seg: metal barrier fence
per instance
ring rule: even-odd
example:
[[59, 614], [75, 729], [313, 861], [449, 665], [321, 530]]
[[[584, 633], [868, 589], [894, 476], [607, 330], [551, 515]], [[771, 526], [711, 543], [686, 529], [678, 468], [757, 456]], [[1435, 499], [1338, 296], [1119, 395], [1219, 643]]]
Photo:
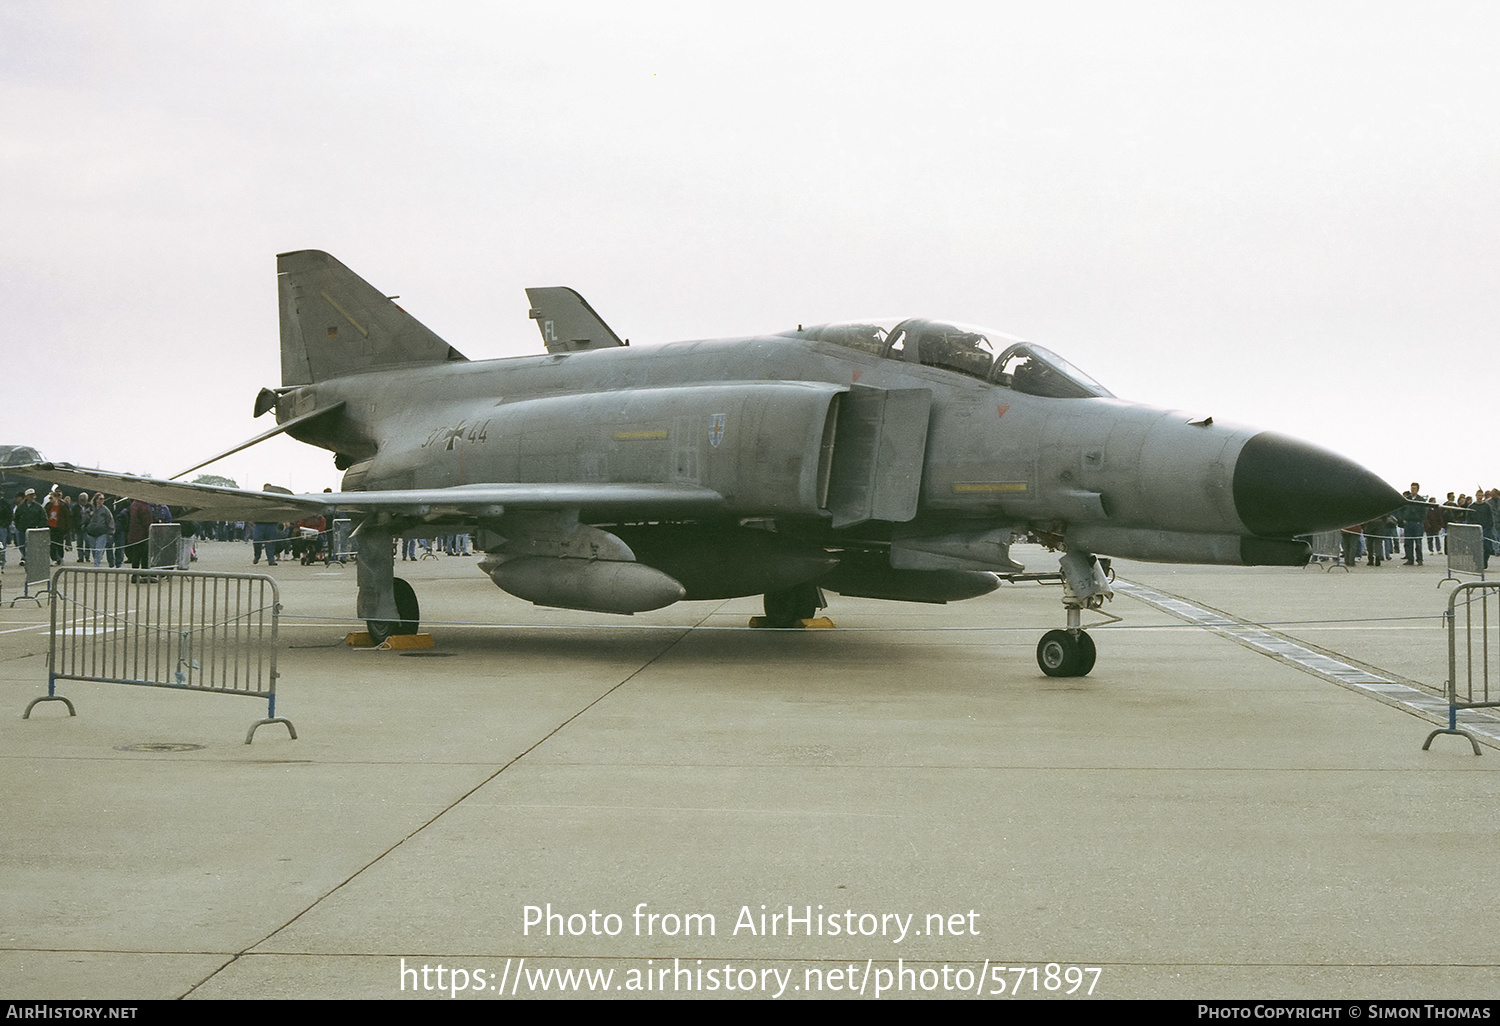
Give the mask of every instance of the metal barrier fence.
[[149, 525], [147, 544], [147, 566], [154, 569], [188, 569], [190, 560], [191, 542], [182, 536], [182, 525], [178, 523], [158, 523]]
[[33, 528], [26, 531], [22, 540], [22, 559], [25, 569], [23, 594], [15, 597], [9, 603], [13, 609], [16, 602], [25, 599], [35, 601], [39, 607], [41, 603], [39, 595], [32, 592], [46, 592], [50, 586], [50, 533], [47, 528]]
[[1449, 709], [1448, 728], [1432, 731], [1423, 747], [1425, 751], [1438, 734], [1456, 734], [1469, 739], [1475, 755], [1482, 754], [1474, 734], [1457, 727], [1458, 710], [1500, 706], [1500, 667], [1492, 668], [1492, 660], [1500, 660], [1500, 595], [1496, 595], [1496, 615], [1492, 623], [1490, 606], [1492, 595], [1500, 590], [1500, 582], [1469, 582], [1457, 586], [1450, 595], [1446, 615], [1449, 648], [1447, 685]]
[[326, 566], [342, 565], [349, 561], [349, 520], [335, 521], [333, 528], [318, 530], [299, 526], [293, 529], [289, 538], [283, 542], [283, 552], [289, 552], [290, 556], [304, 564], [320, 563]]
[[1308, 536], [1312, 552], [1308, 565], [1321, 565], [1326, 570], [1330, 570], [1337, 566], [1342, 566], [1342, 550], [1341, 531], [1329, 531]]
[[1447, 576], [1440, 581], [1438, 587], [1447, 582], [1461, 580], [1454, 574], [1459, 573], [1476, 575], [1483, 580], [1487, 562], [1483, 529], [1480, 525], [1452, 523], [1446, 526], [1445, 546], [1447, 558]]
[[298, 736], [291, 722], [275, 715], [276, 651], [280, 606], [276, 580], [264, 575], [159, 570], [146, 574], [131, 569], [59, 568], [52, 577], [48, 694], [29, 703], [23, 718], [41, 701], [63, 701], [74, 716], [73, 703], [55, 693], [57, 680], [73, 680], [202, 691], [267, 699], [267, 716], [251, 725], [245, 741], [250, 744], [257, 727], [269, 723], [285, 723], [293, 740]]

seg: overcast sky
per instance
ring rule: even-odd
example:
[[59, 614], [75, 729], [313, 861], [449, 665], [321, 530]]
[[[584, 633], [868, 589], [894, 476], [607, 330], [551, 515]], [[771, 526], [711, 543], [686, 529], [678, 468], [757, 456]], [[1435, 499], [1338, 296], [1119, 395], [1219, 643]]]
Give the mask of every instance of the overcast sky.
[[[251, 418], [255, 392], [280, 383], [274, 254], [309, 247], [331, 252], [473, 360], [541, 351], [523, 288], [571, 284], [633, 345], [761, 332], [859, 316], [920, 315], [979, 323], [1050, 346], [1123, 397], [1288, 432], [1356, 458], [1402, 489], [1415, 477], [1431, 492], [1499, 486], [1492, 395], [1500, 320], [1500, 6], [1492, 3], [702, 4], [4, 2], [0, 7], [0, 296], [6, 417], [0, 443], [36, 445], [48, 458], [166, 477], [271, 425]], [[339, 484], [331, 455], [281, 437], [208, 469], [255, 488], [268, 480], [309, 492]]]

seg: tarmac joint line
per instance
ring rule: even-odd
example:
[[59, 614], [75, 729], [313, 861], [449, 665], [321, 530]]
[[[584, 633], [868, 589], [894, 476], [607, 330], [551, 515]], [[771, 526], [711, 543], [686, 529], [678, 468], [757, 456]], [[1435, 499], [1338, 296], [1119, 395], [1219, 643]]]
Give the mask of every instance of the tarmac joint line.
[[337, 893], [444, 816], [559, 733], [570, 724], [613, 694], [651, 666], [690, 634], [693, 628], [700, 625], [721, 608], [717, 606], [698, 623], [682, 629], [681, 633], [635, 669], [564, 719], [529, 746], [489, 774], [422, 823], [352, 873], [345, 879], [311, 902], [304, 908], [258, 941], [232, 956], [222, 965], [190, 987], [182, 996], [187, 997], [242, 957], [253, 954], [255, 950], [295, 923], [327, 899]]
[[[1448, 702], [1417, 683], [1387, 670], [1356, 664], [1341, 654], [1323, 650], [1261, 625], [1179, 596], [1119, 578], [1113, 583], [1116, 591], [1298, 669], [1444, 727], [1448, 722]], [[1460, 724], [1479, 737], [1480, 743], [1500, 749], [1500, 722], [1461, 713]]]

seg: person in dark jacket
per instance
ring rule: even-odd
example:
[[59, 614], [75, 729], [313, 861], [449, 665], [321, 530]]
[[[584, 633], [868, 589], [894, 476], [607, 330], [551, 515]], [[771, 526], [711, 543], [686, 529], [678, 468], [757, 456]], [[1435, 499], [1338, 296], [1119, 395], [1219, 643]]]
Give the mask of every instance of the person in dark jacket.
[[27, 488], [22, 501], [16, 508], [14, 515], [14, 524], [19, 536], [18, 544], [21, 549], [22, 557], [21, 564], [25, 566], [26, 550], [26, 532], [32, 529], [47, 527], [47, 516], [45, 510], [36, 500], [35, 488]]
[[1500, 553], [1500, 490], [1490, 489], [1487, 493], [1482, 504], [1489, 510], [1490, 529], [1486, 533], [1486, 550], [1489, 555]]
[[1396, 531], [1395, 519], [1387, 515], [1365, 523], [1362, 529], [1365, 541], [1367, 566], [1380, 567], [1390, 554], [1389, 544]]
[[128, 543], [130, 498], [121, 498], [114, 505], [112, 511], [115, 526], [107, 556], [107, 563], [112, 568], [121, 568], [124, 564]]
[[4, 569], [6, 562], [6, 551], [8, 547], [14, 513], [14, 506], [9, 502], [0, 496], [0, 569]]
[[54, 564], [62, 563], [71, 531], [71, 517], [68, 499], [63, 495], [59, 486], [54, 485], [45, 506], [46, 524], [49, 530], [51, 541], [51, 559]]
[[[1424, 519], [1424, 528], [1427, 538], [1428, 554], [1438, 554], [1445, 551], [1441, 536], [1446, 526], [1444, 508], [1436, 504], [1428, 506]], [[1435, 495], [1431, 502], [1436, 503]]]
[[1484, 540], [1484, 547], [1486, 555], [1494, 555], [1500, 550], [1496, 544], [1496, 526], [1493, 508], [1489, 502], [1484, 500], [1484, 492], [1472, 502], [1468, 510], [1470, 522], [1478, 524], [1482, 529]]
[[150, 525], [154, 522], [151, 505], [137, 498], [129, 506], [129, 524], [126, 553], [134, 570], [144, 569], [148, 560], [147, 550]]
[[1340, 535], [1343, 563], [1344, 567], [1353, 567], [1356, 563], [1363, 540], [1361, 525], [1352, 525], [1342, 529]]
[[1428, 504], [1426, 499], [1420, 493], [1420, 484], [1414, 481], [1407, 496], [1408, 502], [1402, 509], [1401, 516], [1405, 538], [1405, 554], [1404, 565], [1423, 565], [1423, 536]]
[[84, 550], [92, 552], [93, 565], [98, 568], [103, 564], [107, 547], [114, 533], [115, 527], [114, 518], [110, 509], [105, 503], [104, 493], [100, 492], [94, 496], [93, 504], [85, 517], [81, 518], [83, 525]]

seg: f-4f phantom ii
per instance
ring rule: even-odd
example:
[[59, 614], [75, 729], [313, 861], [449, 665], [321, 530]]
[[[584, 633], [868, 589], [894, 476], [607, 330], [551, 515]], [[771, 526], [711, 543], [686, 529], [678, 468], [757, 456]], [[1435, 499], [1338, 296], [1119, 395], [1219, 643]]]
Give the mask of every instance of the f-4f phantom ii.
[[628, 614], [682, 601], [763, 594], [768, 622], [785, 627], [815, 615], [825, 592], [903, 601], [942, 602], [979, 596], [1023, 572], [1008, 556], [1012, 540], [1028, 533], [1060, 551], [1066, 627], [1048, 632], [1038, 645], [1037, 662], [1049, 676], [1082, 676], [1094, 666], [1095, 648], [1080, 619], [1112, 595], [1103, 555], [1177, 563], [1297, 566], [1310, 558], [1302, 536], [1367, 520], [1401, 504], [1400, 494], [1354, 462], [1288, 437], [1124, 401], [1058, 356], [1034, 344], [935, 319], [827, 324], [760, 336], [630, 348], [569, 288], [527, 290], [548, 354], [473, 363], [327, 253], [307, 250], [278, 256], [282, 385], [259, 392], [254, 413], [275, 412], [277, 426], [246, 445], [281, 432], [331, 451], [345, 478], [339, 493], [286, 496], [48, 468], [53, 478], [193, 509], [199, 518], [290, 519], [338, 509], [358, 519], [358, 613], [375, 639], [415, 630], [419, 607], [410, 587], [394, 576], [393, 539], [472, 530], [485, 556], [479, 566], [501, 589], [540, 605]]

